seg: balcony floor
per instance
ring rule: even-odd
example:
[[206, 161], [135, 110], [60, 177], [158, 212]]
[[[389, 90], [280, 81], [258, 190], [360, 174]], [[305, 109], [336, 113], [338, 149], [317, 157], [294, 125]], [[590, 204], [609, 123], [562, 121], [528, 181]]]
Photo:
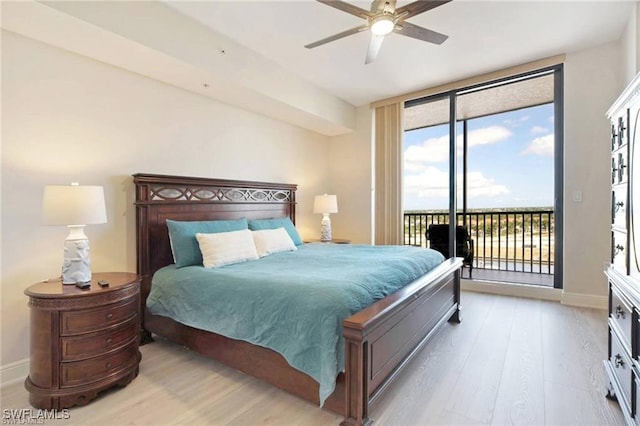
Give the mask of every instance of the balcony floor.
[[[473, 273], [473, 280], [500, 282], [506, 282], [516, 284], [521, 284], [536, 285], [548, 287], [553, 287], [554, 276], [551, 274], [543, 274], [523, 272], [506, 271], [487, 269], [478, 269], [474, 268]], [[462, 274], [463, 278], [468, 278], [469, 274], [469, 270], [465, 267]]]

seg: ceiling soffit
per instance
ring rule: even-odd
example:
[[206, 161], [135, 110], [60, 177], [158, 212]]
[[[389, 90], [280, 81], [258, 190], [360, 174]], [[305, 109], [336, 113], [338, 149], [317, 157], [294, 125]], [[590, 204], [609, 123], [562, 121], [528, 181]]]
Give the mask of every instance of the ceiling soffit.
[[[458, 95], [456, 99], [456, 119], [460, 121], [549, 103], [554, 101], [554, 82], [553, 73], [541, 76], [498, 85], [484, 89], [480, 88], [471, 92]], [[426, 100], [422, 103], [412, 102], [412, 106], [405, 108], [404, 115], [404, 130], [410, 130], [444, 124], [449, 122], [449, 104], [448, 99], [435, 98], [434, 102]]]

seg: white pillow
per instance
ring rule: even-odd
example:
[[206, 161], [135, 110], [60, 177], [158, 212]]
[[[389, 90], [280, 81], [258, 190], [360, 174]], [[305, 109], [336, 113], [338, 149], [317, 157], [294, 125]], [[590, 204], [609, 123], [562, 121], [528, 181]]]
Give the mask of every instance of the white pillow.
[[196, 233], [195, 235], [202, 253], [204, 268], [213, 268], [259, 258], [256, 249], [250, 230], [246, 229], [237, 231], [215, 233], [211, 234]]
[[258, 255], [262, 257], [275, 253], [298, 250], [293, 241], [284, 227], [279, 227], [281, 228], [252, 231], [253, 237]]

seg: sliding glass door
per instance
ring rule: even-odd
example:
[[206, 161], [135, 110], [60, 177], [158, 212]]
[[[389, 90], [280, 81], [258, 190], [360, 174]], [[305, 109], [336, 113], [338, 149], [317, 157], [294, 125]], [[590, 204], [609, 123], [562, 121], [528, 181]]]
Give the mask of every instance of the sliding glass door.
[[560, 287], [562, 281], [562, 68], [559, 66], [405, 103], [404, 128], [404, 168], [405, 244], [428, 246], [426, 231], [431, 224], [456, 223], [465, 227], [474, 242], [474, 279], [502, 281]]

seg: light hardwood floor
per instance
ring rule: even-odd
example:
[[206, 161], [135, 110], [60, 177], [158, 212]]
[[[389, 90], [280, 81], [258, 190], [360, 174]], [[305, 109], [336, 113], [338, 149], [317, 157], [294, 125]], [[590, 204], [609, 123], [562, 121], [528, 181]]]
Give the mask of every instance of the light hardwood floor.
[[[482, 424], [553, 425], [624, 424], [618, 405], [605, 399], [605, 376], [602, 364], [607, 348], [606, 312], [567, 307], [554, 302], [463, 292], [463, 320], [462, 324], [448, 324], [411, 363], [408, 368], [392, 386], [389, 393], [372, 409], [371, 416], [378, 425]], [[138, 378], [125, 388], [108, 392], [87, 406], [70, 409], [70, 420], [48, 421], [45, 424], [160, 425], [178, 424], [187, 425], [337, 425], [341, 418], [252, 378], [166, 341], [159, 340], [141, 348], [143, 357]], [[21, 383], [2, 389], [2, 409], [29, 408], [28, 396]]]

